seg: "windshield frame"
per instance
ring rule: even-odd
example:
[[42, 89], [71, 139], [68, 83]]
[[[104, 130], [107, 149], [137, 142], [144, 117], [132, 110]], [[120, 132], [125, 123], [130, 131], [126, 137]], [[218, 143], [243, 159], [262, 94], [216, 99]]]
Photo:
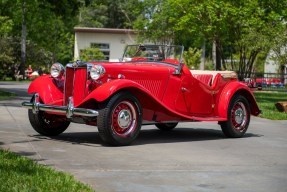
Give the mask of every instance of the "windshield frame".
[[[183, 58], [184, 47], [179, 45], [168, 45], [146, 44], [136, 44], [134, 45], [127, 45], [123, 54], [121, 61], [126, 62], [148, 62], [165, 63], [177, 66], [180, 66], [182, 62]], [[145, 53], [146, 55], [142, 54]]]

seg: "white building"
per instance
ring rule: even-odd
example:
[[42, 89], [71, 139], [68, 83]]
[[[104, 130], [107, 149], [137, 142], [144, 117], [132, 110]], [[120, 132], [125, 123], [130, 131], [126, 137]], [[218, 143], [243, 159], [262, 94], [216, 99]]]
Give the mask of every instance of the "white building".
[[[264, 72], [267, 73], [280, 73], [280, 68], [279, 70], [280, 65], [277, 63], [275, 59], [274, 60], [275, 55], [274, 51], [271, 50], [268, 54], [266, 59], [265, 61]], [[283, 70], [286, 75], [287, 73], [287, 64], [286, 64]], [[286, 48], [282, 48], [282, 54], [285, 54], [285, 50], [287, 50], [287, 46]]]
[[75, 61], [79, 59], [81, 50], [92, 47], [98, 47], [102, 51], [106, 58], [106, 60], [112, 61], [116, 61], [122, 57], [123, 52], [126, 45], [131, 44], [135, 44], [136, 38], [136, 31], [129, 29], [121, 29], [99, 28], [94, 28], [78, 27], [74, 27], [75, 35], [74, 57]]
[[273, 58], [274, 56], [274, 52], [272, 51], [270, 51], [267, 56], [266, 61], [265, 59], [264, 73], [278, 73], [279, 68], [278, 70], [278, 68], [279, 66]]

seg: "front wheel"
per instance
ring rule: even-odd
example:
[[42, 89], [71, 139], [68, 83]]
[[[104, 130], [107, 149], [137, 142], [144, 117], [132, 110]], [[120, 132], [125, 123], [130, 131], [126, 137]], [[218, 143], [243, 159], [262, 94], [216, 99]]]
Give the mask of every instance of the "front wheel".
[[42, 135], [49, 136], [55, 136], [60, 134], [64, 132], [68, 127], [70, 123], [70, 122], [60, 118], [59, 116], [55, 115], [48, 114], [44, 112], [40, 111], [38, 113], [34, 114], [30, 108], [28, 111], [28, 114], [29, 120], [31, 124], [35, 131]]
[[111, 145], [121, 146], [124, 145], [128, 145], [134, 141], [137, 137], [140, 131], [142, 122], [142, 110], [139, 102], [137, 98], [130, 93], [125, 91], [114, 94], [110, 99], [110, 100], [103, 104], [103, 105], [99, 111], [99, 115], [97, 118], [97, 124], [100, 136], [103, 141]]
[[221, 128], [226, 137], [238, 138], [243, 136], [247, 130], [249, 125], [250, 119], [250, 107], [248, 102], [244, 96], [240, 95], [235, 95], [231, 100], [228, 107], [228, 120], [223, 122], [220, 122]]

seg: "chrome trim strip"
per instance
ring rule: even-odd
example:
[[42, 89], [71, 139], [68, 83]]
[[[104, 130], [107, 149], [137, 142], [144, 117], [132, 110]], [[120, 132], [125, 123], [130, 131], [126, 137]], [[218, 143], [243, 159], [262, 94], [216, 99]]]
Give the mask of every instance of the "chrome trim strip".
[[72, 68], [83, 68], [88, 67], [86, 66], [90, 63], [84, 61], [78, 60], [73, 63], [69, 63], [65, 66], [67, 67]]
[[92, 109], [78, 108], [74, 108], [73, 102], [73, 98], [71, 97], [69, 97], [69, 101], [67, 106], [66, 106], [47, 105], [39, 103], [39, 97], [38, 93], [35, 93], [32, 102], [22, 102], [22, 107], [29, 109], [32, 109], [33, 113], [35, 114], [39, 112], [40, 111], [55, 112], [60, 113], [64, 115], [66, 115], [67, 118], [70, 118], [75, 115], [90, 117], [94, 117], [99, 115], [98, 111]]

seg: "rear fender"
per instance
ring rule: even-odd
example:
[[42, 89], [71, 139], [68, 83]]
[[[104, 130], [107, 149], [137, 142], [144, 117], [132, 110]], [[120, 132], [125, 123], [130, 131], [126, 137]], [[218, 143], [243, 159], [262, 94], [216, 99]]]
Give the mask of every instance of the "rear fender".
[[46, 76], [41, 76], [35, 79], [30, 85], [28, 89], [28, 93], [30, 94], [34, 93], [38, 93], [40, 98], [42, 102], [46, 104], [49, 103], [54, 103], [58, 100], [61, 100], [63, 97], [63, 85], [64, 87], [63, 81], [57, 81], [52, 78], [48, 75], [44, 75]]
[[255, 99], [255, 98], [248, 87], [245, 84], [235, 81], [228, 84], [221, 93], [218, 103], [217, 108], [215, 109], [220, 117], [227, 118], [228, 108], [229, 103], [232, 98], [235, 94], [239, 94], [244, 96], [247, 100], [249, 103], [251, 111], [251, 114], [256, 116], [260, 114], [260, 111]]

